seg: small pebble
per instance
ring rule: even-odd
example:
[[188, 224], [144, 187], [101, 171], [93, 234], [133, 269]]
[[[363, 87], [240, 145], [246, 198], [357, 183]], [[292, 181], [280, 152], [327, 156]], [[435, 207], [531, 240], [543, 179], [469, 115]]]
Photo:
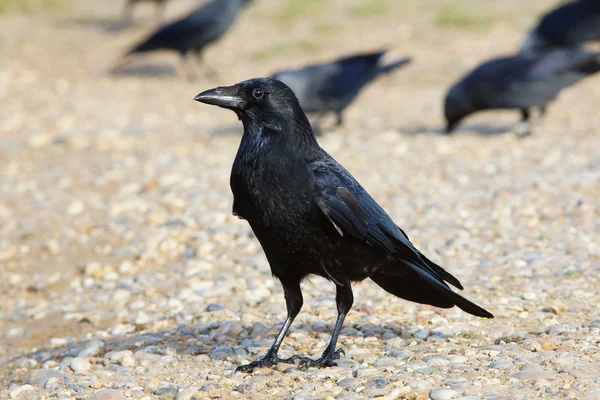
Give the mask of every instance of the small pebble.
[[83, 358], [76, 357], [71, 360], [70, 365], [71, 369], [76, 373], [82, 374], [90, 370], [91, 369], [91, 365], [89, 361], [87, 359]]
[[13, 389], [9, 392], [10, 397], [15, 398], [19, 396], [23, 393], [31, 391], [35, 389], [34, 386], [33, 386], [29, 384], [25, 384], [17, 387]]
[[167, 386], [165, 387], [159, 387], [159, 388], [155, 390], [153, 394], [157, 396], [174, 396], [179, 393], [177, 387], [173, 386]]
[[122, 395], [120, 391], [116, 390], [100, 390], [95, 392], [91, 395], [85, 398], [85, 400], [126, 400], [126, 398]]
[[457, 390], [442, 388], [438, 388], [440, 389], [434, 389], [430, 391], [429, 395], [431, 399], [432, 400], [448, 400], [453, 399], [460, 394], [456, 391]]
[[175, 396], [175, 400], [190, 400], [198, 393], [199, 389], [198, 387], [190, 387], [181, 391]]

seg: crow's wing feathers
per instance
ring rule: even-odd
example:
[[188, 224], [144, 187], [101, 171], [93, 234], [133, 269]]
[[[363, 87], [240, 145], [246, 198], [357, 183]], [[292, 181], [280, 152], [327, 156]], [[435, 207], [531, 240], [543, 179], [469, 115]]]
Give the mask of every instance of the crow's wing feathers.
[[545, 78], [574, 70], [581, 66], [584, 66], [595, 61], [600, 55], [600, 53], [585, 52], [575, 49], [559, 49], [540, 56], [534, 56], [534, 61], [526, 71], [527, 76], [531, 78]]
[[335, 194], [330, 194], [324, 193], [322, 197], [316, 199], [316, 203], [323, 212], [342, 236], [345, 232], [357, 238], [364, 238], [368, 232], [368, 223], [364, 212], [356, 200], [346, 188], [342, 187], [338, 187]]
[[406, 262], [409, 267], [420, 269], [419, 274], [426, 279], [434, 278], [438, 283], [447, 287], [444, 280], [461, 289], [462, 285], [457, 279], [421, 254], [410, 241], [407, 236], [393, 221], [389, 216], [343, 167], [333, 161], [329, 163], [315, 163], [312, 170], [315, 181], [315, 193], [313, 201], [331, 222], [340, 234], [348, 234], [354, 237], [365, 241], [386, 253]]
[[181, 19], [161, 27], [143, 42], [128, 52], [128, 54], [157, 50], [158, 49], [173, 49], [185, 53], [192, 50], [199, 50], [204, 46], [219, 38], [229, 27], [235, 19], [237, 12], [241, 6], [242, 2], [234, 0], [214, 0], [201, 6], [187, 16]]
[[318, 94], [326, 98], [331, 98], [335, 99], [344, 93], [353, 93], [370, 80], [377, 73], [379, 59], [383, 56], [385, 52], [378, 52], [376, 53], [353, 56], [342, 59], [330, 64], [322, 65], [327, 68], [327, 73], [322, 75], [329, 78], [322, 81], [319, 86]]
[[597, 59], [600, 54], [586, 52], [576, 49], [559, 49], [538, 54], [528, 55], [521, 54], [514, 56], [498, 58], [483, 63], [467, 76], [460, 84], [469, 92], [470, 101], [481, 109], [501, 107], [512, 108], [528, 108], [534, 106], [543, 106], [555, 98], [562, 89], [580, 80], [599, 69]]

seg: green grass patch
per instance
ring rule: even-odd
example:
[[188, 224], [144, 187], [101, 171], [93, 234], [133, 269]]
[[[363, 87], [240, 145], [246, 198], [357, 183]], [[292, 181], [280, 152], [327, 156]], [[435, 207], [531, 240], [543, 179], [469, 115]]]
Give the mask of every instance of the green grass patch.
[[464, 331], [466, 332], [461, 332], [458, 336], [461, 338], [469, 340], [473, 339], [476, 335], [476, 333], [472, 331]]
[[60, 13], [70, 10], [72, 5], [70, 0], [0, 0], [0, 14], [11, 12], [23, 12], [27, 13], [44, 12]]
[[404, 23], [416, 17], [419, 18], [426, 14], [430, 13], [435, 9], [440, 7], [439, 2], [444, 0], [363, 0], [350, 6], [347, 11], [349, 16], [355, 18], [392, 18], [394, 19], [401, 18]]
[[575, 270], [570, 270], [565, 273], [565, 277], [571, 279], [576, 279], [581, 277], [582, 275], [581, 271]]
[[328, 23], [321, 23], [314, 25], [312, 28], [312, 33], [319, 35], [326, 35], [338, 32], [342, 29], [341, 28], [338, 24]]
[[378, 16], [386, 14], [390, 11], [391, 2], [387, 0], [365, 0], [360, 3], [353, 6], [349, 9], [349, 15], [353, 17], [367, 17]]
[[445, 27], [452, 27], [472, 29], [478, 30], [487, 28], [492, 24], [493, 20], [492, 16], [477, 13], [472, 9], [468, 9], [455, 6], [447, 6], [436, 11], [435, 18], [435, 23], [440, 26]]
[[255, 53], [250, 54], [250, 58], [256, 61], [259, 61], [268, 59], [291, 53], [298, 52], [304, 54], [308, 54], [313, 53], [319, 50], [319, 45], [315, 42], [304, 40], [299, 40], [292, 42], [285, 42], [274, 44], [254, 52]]
[[328, 5], [328, 1], [324, 0], [287, 0], [280, 12], [276, 15], [276, 20], [284, 23], [288, 23], [300, 18], [307, 19], [322, 17], [326, 12]]

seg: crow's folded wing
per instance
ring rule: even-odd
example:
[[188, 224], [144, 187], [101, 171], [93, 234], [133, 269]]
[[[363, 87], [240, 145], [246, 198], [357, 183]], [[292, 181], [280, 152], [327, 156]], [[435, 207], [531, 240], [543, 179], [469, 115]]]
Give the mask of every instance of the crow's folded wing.
[[[406, 265], [415, 270], [422, 277], [429, 280], [434, 280], [438, 283], [447, 287], [444, 280], [461, 289], [463, 288], [460, 282], [445, 270], [429, 260], [416, 249], [407, 236], [392, 220], [367, 192], [358, 185], [341, 186], [326, 188], [327, 180], [323, 181], [321, 175], [316, 181], [319, 190], [312, 200], [330, 221], [341, 235], [349, 235], [367, 242], [389, 255], [396, 257]], [[339, 181], [339, 175], [329, 181]]]

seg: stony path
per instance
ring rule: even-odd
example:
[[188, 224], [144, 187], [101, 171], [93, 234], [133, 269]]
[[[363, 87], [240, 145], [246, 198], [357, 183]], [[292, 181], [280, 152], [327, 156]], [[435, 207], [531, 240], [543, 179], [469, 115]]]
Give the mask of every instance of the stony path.
[[[520, 140], [507, 131], [518, 116], [512, 113], [490, 113], [472, 118], [454, 138], [439, 135], [441, 97], [451, 81], [483, 58], [514, 49], [537, 9], [544, 9], [551, 1], [507, 2], [496, 13], [525, 9], [483, 28], [461, 29], [437, 25], [431, 11], [398, 10], [385, 16], [353, 16], [351, 0], [336, 2], [311, 22], [291, 20], [288, 27], [271, 21], [265, 0], [258, 3], [221, 43], [207, 52], [220, 76], [188, 82], [176, 74], [177, 61], [165, 54], [141, 62], [152, 76], [111, 76], [105, 74], [121, 51], [143, 34], [150, 9], [139, 13], [140, 27], [117, 33], [107, 28], [121, 2], [109, 0], [96, 7], [81, 0], [68, 17], [0, 15], [0, 168], [0, 399], [214, 399], [218, 398], [305, 399], [466, 399], [600, 398], [600, 296], [599, 292], [600, 230], [600, 75], [562, 93], [533, 137]], [[414, 65], [371, 85], [348, 111], [345, 126], [323, 137], [319, 142], [354, 174], [425, 253], [457, 276], [465, 286], [465, 295], [496, 314], [494, 320], [479, 320], [456, 309], [442, 310], [393, 298], [368, 281], [355, 287], [355, 302], [339, 341], [347, 353], [333, 369], [301, 371], [287, 364], [248, 375], [233, 374], [235, 367], [263, 355], [286, 314], [282, 292], [247, 224], [232, 216], [228, 177], [242, 127], [231, 113], [197, 105], [190, 99], [203, 89], [261, 75], [308, 60], [321, 60], [357, 47], [364, 50], [389, 45], [391, 58], [412, 54]], [[282, 348], [282, 353], [318, 356], [329, 338], [335, 316], [334, 287], [316, 277], [304, 283], [305, 305]], [[191, 2], [180, 0], [169, 11], [172, 15], [187, 9]]]

